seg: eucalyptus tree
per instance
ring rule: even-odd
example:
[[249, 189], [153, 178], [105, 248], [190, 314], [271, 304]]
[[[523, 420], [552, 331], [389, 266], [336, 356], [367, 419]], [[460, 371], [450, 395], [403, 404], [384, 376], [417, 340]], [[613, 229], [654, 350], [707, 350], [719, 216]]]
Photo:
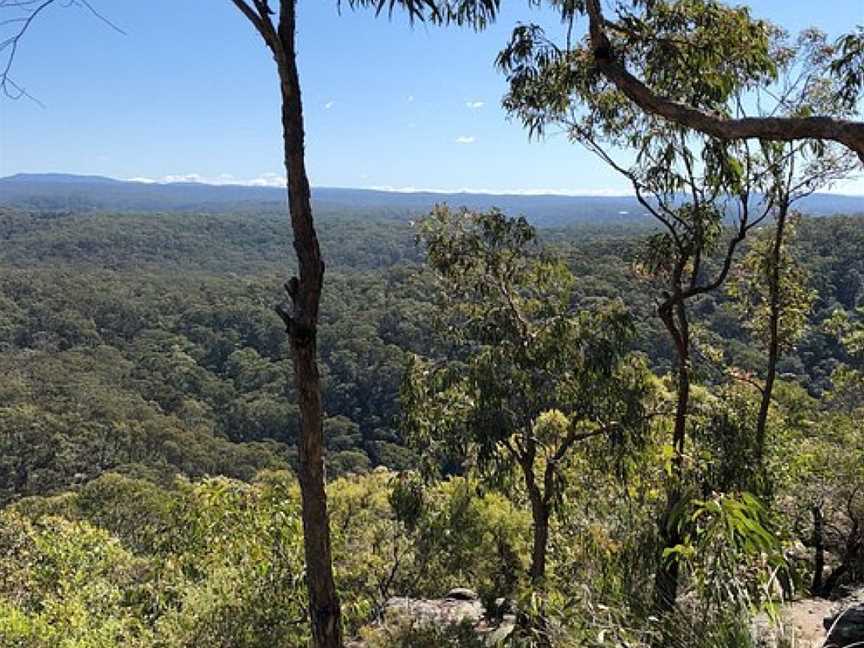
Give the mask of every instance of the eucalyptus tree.
[[621, 449], [638, 440], [646, 425], [647, 370], [642, 360], [626, 351], [634, 329], [629, 316], [617, 302], [579, 310], [571, 302], [575, 279], [564, 264], [538, 249], [533, 228], [523, 219], [509, 219], [496, 210], [486, 213], [453, 212], [441, 206], [420, 224], [419, 239], [425, 244], [428, 264], [436, 281], [441, 301], [442, 333], [454, 348], [453, 357], [442, 363], [415, 357], [408, 371], [402, 393], [403, 416], [408, 436], [436, 466], [442, 458], [465, 462], [496, 487], [511, 486], [513, 477], [522, 482], [533, 517], [533, 542], [529, 575], [534, 589], [543, 590], [546, 569], [550, 519], [564, 494], [566, 466], [579, 446], [607, 455], [610, 445], [591, 446], [590, 441], [604, 439]]
[[[305, 134], [295, 38], [297, 0], [280, 0], [277, 22], [267, 0], [231, 0], [252, 25], [273, 55], [281, 94], [281, 110], [285, 167], [287, 175], [288, 205], [299, 272], [284, 285], [291, 303], [282, 303], [276, 311], [284, 321], [291, 345], [300, 419], [300, 434], [298, 440], [298, 475], [301, 488], [307, 587], [309, 592], [309, 612], [314, 644], [321, 648], [335, 648], [342, 645], [340, 608], [332, 567], [331, 546], [325, 487], [324, 448], [320, 377], [317, 358], [317, 328], [324, 269], [312, 212], [310, 188], [305, 162]], [[491, 0], [480, 2], [435, 2], [431, 0], [348, 0], [351, 6], [372, 7], [376, 10], [404, 8], [413, 20], [428, 20], [439, 23], [456, 22], [482, 26], [497, 4]]]
[[[807, 286], [807, 275], [793, 252], [796, 219], [795, 202], [852, 174], [857, 165], [852, 153], [833, 142], [763, 142], [753, 150], [747, 149], [749, 163], [762, 169], [761, 191], [772, 198], [774, 227], [770, 235], [761, 235], [754, 241], [729, 287], [746, 328], [750, 329], [767, 352], [767, 362], [761, 383], [750, 381], [760, 392], [760, 408], [755, 424], [754, 463], [762, 470], [766, 439], [766, 429], [780, 354], [790, 350], [805, 331], [809, 312], [815, 295]], [[790, 115], [822, 114], [842, 117], [851, 113], [848, 103], [836, 99], [846, 91], [847, 82], [825, 74], [830, 67], [833, 50], [823, 32], [809, 28], [793, 40], [778, 30], [772, 48], [772, 57], [777, 66], [776, 78], [769, 86], [756, 88], [752, 98], [738, 97], [738, 111], [745, 115], [749, 108], [759, 114]]]
[[[537, 25], [519, 25], [497, 61], [511, 85], [503, 106], [536, 137], [553, 128], [563, 130], [570, 139], [581, 144], [629, 181], [644, 211], [657, 221], [661, 230], [647, 242], [635, 269], [658, 286], [657, 311], [674, 347], [676, 404], [671, 436], [672, 460], [666, 505], [658, 523], [665, 556], [682, 541], [683, 510], [689, 500], [686, 469], [689, 404], [694, 360], [692, 317], [689, 310], [695, 300], [722, 287], [730, 275], [737, 250], [748, 235], [775, 213], [787, 214], [792, 196], [829, 179], [838, 168], [849, 169], [842, 155], [827, 154], [825, 141], [810, 142], [811, 172], [819, 167], [818, 177], [791, 175], [798, 180], [783, 182], [790, 170], [790, 148], [763, 142], [760, 153], [743, 134], [739, 137], [709, 136], [685, 121], [680, 123], [654, 106], [641, 105], [648, 88], [623, 68], [625, 63], [677, 106], [703, 106], [738, 123], [763, 119], [761, 94], [773, 97], [774, 110], [765, 119], [796, 119], [816, 107], [840, 120], [855, 111], [852, 105], [840, 102], [840, 110], [811, 97], [835, 98], [843, 93], [830, 69], [834, 50], [821, 41], [821, 57], [810, 56], [801, 74], [780, 30], [765, 22], [752, 20], [748, 10], [705, 1], [617, 4], [618, 23], [604, 19], [598, 2], [558, 3], [568, 29], [559, 43]], [[679, 577], [677, 560], [660, 559], [655, 581], [655, 606], [666, 611], [676, 603]], [[571, 39], [573, 24], [581, 10], [589, 15], [590, 38], [582, 42]], [[799, 75], [779, 97], [772, 94], [784, 72]], [[800, 153], [804, 146], [798, 136], [775, 138], [791, 142], [791, 152]], [[763, 390], [765, 403], [770, 401], [770, 387]], [[763, 435], [767, 406], [759, 424]], [[792, 103], [803, 94], [812, 101]], [[748, 117], [747, 109], [758, 111], [760, 117]]]
[[[767, 217], [770, 206], [760, 205], [757, 214], [751, 214], [751, 179], [747, 169], [725, 145], [689, 133], [638, 109], [598, 73], [589, 50], [581, 45], [558, 48], [538, 26], [519, 26], [497, 62], [507, 76], [511, 87], [504, 104], [510, 113], [520, 119], [532, 135], [542, 135], [551, 127], [564, 128], [571, 139], [581, 143], [630, 182], [642, 207], [662, 228], [649, 239], [637, 263], [637, 272], [655, 285], [658, 294], [656, 310], [672, 342], [675, 355], [675, 411], [671, 437], [672, 460], [665, 507], [658, 522], [664, 555], [683, 541], [681, 519], [688, 497], [685, 481], [686, 442], [693, 366], [693, 341], [690, 306], [694, 300], [720, 287], [728, 276], [737, 247], [752, 229]], [[657, 607], [666, 611], [675, 604], [680, 570], [676, 559], [659, 559], [654, 593]], [[622, 148], [635, 150], [635, 160], [631, 163], [616, 160], [615, 153]], [[709, 276], [703, 266], [714, 255], [720, 256], [719, 269]], [[699, 76], [687, 80], [693, 95], [705, 91]], [[731, 234], [724, 227], [725, 216], [734, 208], [738, 208]], [[767, 64], [740, 52], [739, 66]], [[729, 40], [725, 47], [734, 48], [736, 44]], [[733, 65], [729, 76], [738, 72]]]

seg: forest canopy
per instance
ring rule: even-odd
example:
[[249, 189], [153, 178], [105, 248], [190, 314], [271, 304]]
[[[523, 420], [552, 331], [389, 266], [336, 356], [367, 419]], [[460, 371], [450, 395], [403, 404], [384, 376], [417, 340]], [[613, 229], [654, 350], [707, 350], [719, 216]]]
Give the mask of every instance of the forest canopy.
[[[50, 550], [61, 579], [86, 579], [93, 591], [49, 595], [14, 552], [6, 555], [2, 624], [31, 645], [50, 646], [78, 607], [88, 620], [72, 634], [84, 642], [109, 632], [122, 643], [185, 645], [223, 634], [231, 645], [261, 645], [274, 636], [303, 638], [303, 627], [272, 622], [302, 613], [303, 589], [254, 575], [272, 560], [272, 570], [301, 570], [298, 551], [296, 493], [284, 500], [271, 489], [290, 491], [297, 418], [281, 322], [271, 307], [283, 265], [278, 246], [267, 252], [285, 224], [275, 217], [244, 215], [117, 215], [5, 211], [2, 256], [2, 461], [0, 471], [4, 537], [29, 552]], [[439, 596], [449, 587], [469, 584], [487, 596], [519, 596], [530, 584], [531, 517], [521, 505], [524, 478], [497, 463], [501, 495], [455, 454], [430, 454], [406, 424], [404, 373], [414, 357], [455, 362], [456, 376], [468, 377], [464, 367], [492, 363], [490, 388], [495, 387], [508, 346], [495, 346], [501, 358], [464, 355], [484, 329], [449, 328], [448, 317], [486, 322], [496, 311], [485, 311], [482, 289], [460, 307], [441, 290], [449, 280], [423, 261], [433, 240], [418, 247], [410, 224], [351, 217], [323, 225], [322, 245], [332, 260], [320, 331], [326, 438], [337, 564], [351, 634], [372, 621], [389, 595]], [[793, 249], [815, 297], [800, 338], [783, 352], [770, 453], [778, 518], [763, 521], [778, 537], [810, 544], [810, 503], [824, 502], [824, 515], [842, 530], [851, 518], [833, 499], [856, 484], [861, 358], [856, 340], [864, 291], [861, 217], [801, 218]], [[555, 492], [549, 535], [548, 612], [576, 602], [565, 575], [572, 569], [590, 579], [593, 603], [637, 600], [639, 584], [654, 569], [643, 549], [655, 540], [630, 537], [631, 514], [641, 515], [646, 531], [659, 494], [647, 468], [664, 462], [663, 445], [653, 425], [622, 454], [598, 437], [574, 447]], [[592, 226], [535, 230], [523, 222], [521, 236], [535, 237], [536, 263], [560, 264], [565, 312], [619, 302], [633, 320], [633, 332], [620, 340], [652, 372], [653, 413], [662, 412], [672, 355], [636, 267], [640, 246], [655, 233], [648, 227]], [[743, 320], [734, 294], [720, 291], [699, 300], [696, 413], [700, 487], [707, 516], [721, 516], [734, 503], [721, 499], [735, 470], [736, 427], [753, 407], [756, 390], [736, 378], [759, 377], [758, 331]], [[825, 538], [830, 557], [822, 582], [834, 589], [859, 574], [855, 556], [832, 581], [848, 538], [843, 532]], [[554, 439], [569, 403], [548, 392], [548, 407], [536, 404], [545, 439]], [[219, 611], [206, 601], [228, 586], [241, 607]], [[567, 614], [569, 633], [595, 631], [600, 620]], [[283, 551], [257, 530], [279, 514]], [[436, 487], [417, 482], [430, 460], [446, 480]], [[812, 563], [800, 563], [793, 576], [803, 588], [813, 579]], [[635, 577], [624, 580], [594, 570], [621, 569], [625, 560]], [[707, 540], [708, 526], [680, 546], [683, 553]], [[217, 551], [214, 538], [232, 536], [241, 544]], [[101, 563], [84, 563], [80, 555], [102, 547]], [[97, 614], [92, 598], [107, 595], [115, 602]], [[691, 563], [693, 577], [711, 578], [703, 565]], [[620, 608], [611, 626], [634, 622]], [[456, 414], [432, 408], [434, 421]], [[500, 214], [486, 225], [514, 222]], [[224, 531], [201, 518], [216, 515]], [[131, 575], [142, 568], [148, 575], [142, 583]], [[273, 601], [262, 618], [262, 595]], [[525, 391], [522, 410], [537, 399]], [[567, 345], [559, 331], [548, 342]]]

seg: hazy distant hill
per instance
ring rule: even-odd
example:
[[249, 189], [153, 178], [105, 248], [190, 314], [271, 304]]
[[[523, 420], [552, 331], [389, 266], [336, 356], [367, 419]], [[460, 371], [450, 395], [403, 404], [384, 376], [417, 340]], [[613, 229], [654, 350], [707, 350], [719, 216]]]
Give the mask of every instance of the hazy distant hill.
[[[105, 177], [62, 174], [20, 174], [0, 179], [0, 205], [34, 209], [89, 211], [113, 211], [136, 212], [175, 211], [214, 212], [269, 210], [279, 209], [284, 203], [284, 190], [280, 188], [184, 183], [152, 184], [117, 180]], [[580, 222], [621, 222], [644, 218], [644, 211], [632, 197], [601, 197], [546, 195], [505, 195], [462, 193], [410, 193], [324, 187], [313, 189], [313, 199], [319, 207], [342, 210], [374, 211], [382, 216], [409, 217], [428, 211], [436, 202], [478, 209], [497, 207], [513, 215], [524, 215], [538, 225], [561, 225]], [[802, 209], [813, 215], [864, 213], [864, 196], [849, 196], [830, 194], [815, 194], [802, 203]]]

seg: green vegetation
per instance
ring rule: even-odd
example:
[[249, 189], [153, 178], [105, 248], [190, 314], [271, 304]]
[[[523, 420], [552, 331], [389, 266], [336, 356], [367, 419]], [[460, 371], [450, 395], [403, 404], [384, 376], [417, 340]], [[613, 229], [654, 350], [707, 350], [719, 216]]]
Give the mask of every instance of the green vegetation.
[[[534, 137], [555, 128], [627, 180], [655, 228], [604, 258], [605, 232], [576, 242], [571, 232], [550, 235], [545, 248], [525, 218], [436, 207], [417, 227], [427, 272], [419, 274], [395, 226], [356, 256], [355, 241], [383, 229], [371, 223], [338, 242], [348, 223], [332, 223], [330, 248], [322, 255], [311, 200], [296, 41], [297, 1], [231, 0], [271, 53], [278, 83], [289, 222], [295, 260], [279, 304], [267, 304], [279, 268], [272, 220], [254, 218], [3, 214], [3, 397], [0, 401], [0, 542], [0, 641], [9, 646], [233, 646], [298, 645], [343, 648], [343, 630], [371, 645], [479, 645], [476, 626], [387, 626], [386, 600], [391, 591], [428, 596], [456, 577], [477, 585], [490, 616], [509, 610], [506, 643], [523, 646], [752, 646], [749, 618], [805, 585], [813, 595], [828, 595], [864, 576], [860, 280], [842, 300], [859, 255], [842, 255], [838, 284], [806, 286], [830, 277], [818, 263], [839, 253], [807, 255], [805, 247], [829, 229], [848, 227], [861, 240], [857, 221], [833, 221], [795, 239], [793, 203], [860, 170], [864, 155], [860, 27], [832, 42], [815, 28], [795, 36], [736, 7], [709, 0], [531, 1], [558, 14], [563, 30], [520, 22], [496, 62], [510, 86], [502, 105]], [[499, 17], [500, 0], [347, 0], [347, 7], [406, 11], [409, 21], [484, 29]], [[35, 99], [10, 77], [20, 40], [54, 0], [17, 2], [0, 83], [5, 97]], [[86, 194], [27, 205], [87, 207]], [[113, 185], [121, 205], [159, 204]], [[120, 31], [87, 2], [76, 3]], [[224, 245], [227, 231], [245, 246]]]
[[[708, 293], [693, 303], [695, 344], [688, 453], [681, 472], [692, 496], [680, 512], [681, 542], [660, 559], [656, 518], [665, 506], [665, 480], [674, 457], [669, 441], [675, 401], [671, 351], [644, 279], [632, 271], [651, 229], [591, 227], [540, 231], [496, 213], [468, 215], [441, 209], [423, 223], [419, 249], [412, 228], [400, 221], [336, 217], [323, 221], [322, 245], [331, 260], [322, 312], [320, 336], [334, 565], [347, 636], [363, 636], [369, 645], [472, 645], [474, 635], [464, 628], [382, 628], [374, 625], [389, 596], [438, 597], [454, 586], [471, 586], [487, 604], [506, 596], [522, 611], [513, 645], [608, 646], [674, 636], [678, 646], [746, 646], [748, 616], [777, 600], [776, 588], [829, 594], [864, 577], [859, 492], [863, 485], [861, 346], [864, 226], [859, 218], [800, 219], [786, 245], [814, 297], [812, 309], [793, 315], [796, 342], [783, 345], [764, 449], [771, 495], [754, 497], [739, 486], [760, 401], [757, 384], [764, 366], [761, 275], [746, 270], [771, 235], [769, 228], [736, 258], [734, 291]], [[297, 419], [283, 324], [272, 308], [281, 275], [281, 224], [274, 216], [117, 215], [4, 212], [0, 260], [0, 362], [4, 379], [0, 388], [0, 646], [302, 646], [309, 639], [298, 489], [293, 474]], [[677, 561], [689, 604], [659, 626], [650, 621], [652, 583], [659, 559]], [[542, 579], [538, 576], [538, 521], [545, 526]]]

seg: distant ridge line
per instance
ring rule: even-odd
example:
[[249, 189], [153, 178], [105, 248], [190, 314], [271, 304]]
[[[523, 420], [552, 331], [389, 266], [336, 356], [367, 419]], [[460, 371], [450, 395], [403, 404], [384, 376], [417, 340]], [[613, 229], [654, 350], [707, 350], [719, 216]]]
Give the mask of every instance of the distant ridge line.
[[[184, 182], [156, 183], [60, 173], [22, 173], [0, 178], [0, 206], [44, 210], [139, 212], [174, 211], [216, 213], [240, 210], [245, 211], [272, 210], [285, 202], [285, 189], [280, 187]], [[318, 208], [326, 207], [328, 212], [351, 211], [390, 217], [409, 218], [425, 212], [438, 202], [471, 209], [498, 208], [512, 215], [524, 215], [537, 226], [559, 226], [574, 223], [605, 223], [646, 222], [645, 210], [632, 195], [603, 195], [533, 194], [418, 191], [389, 191], [385, 189], [365, 189], [330, 187], [312, 187], [313, 198]], [[836, 194], [814, 194], [801, 203], [803, 212], [818, 216], [837, 214], [864, 214], [864, 197]]]

